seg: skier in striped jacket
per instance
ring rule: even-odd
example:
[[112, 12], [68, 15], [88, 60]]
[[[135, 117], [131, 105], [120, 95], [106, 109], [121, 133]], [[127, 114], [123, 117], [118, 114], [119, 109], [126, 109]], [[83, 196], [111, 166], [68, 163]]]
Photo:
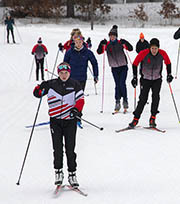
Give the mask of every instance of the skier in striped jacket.
[[77, 125], [77, 121], [76, 116], [81, 117], [81, 112], [83, 108], [84, 104], [84, 94], [79, 83], [76, 81], [70, 78], [70, 73], [71, 69], [69, 64], [62, 62], [58, 67], [58, 72], [59, 78], [42, 82], [40, 85], [36, 86], [33, 93], [35, 97], [39, 98], [43, 95], [47, 95], [49, 108], [50, 122], [50, 127], [51, 131], [54, 154], [55, 183], [55, 185], [62, 185], [64, 176], [63, 171], [63, 135], [64, 137], [65, 145], [64, 145], [67, 158], [67, 163], [69, 175], [68, 178], [70, 185], [75, 186], [79, 186], [76, 177], [76, 165], [77, 167], [76, 159], [75, 146]]

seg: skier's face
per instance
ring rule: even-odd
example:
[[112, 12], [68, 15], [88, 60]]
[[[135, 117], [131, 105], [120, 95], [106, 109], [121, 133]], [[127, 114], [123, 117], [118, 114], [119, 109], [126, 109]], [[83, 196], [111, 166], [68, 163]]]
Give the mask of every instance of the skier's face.
[[66, 71], [60, 71], [59, 74], [60, 79], [63, 81], [67, 81], [68, 80], [70, 76], [70, 72]]
[[114, 35], [110, 35], [109, 37], [111, 41], [117, 40], [115, 39], [118, 38]]
[[83, 46], [83, 40], [76, 39], [74, 40], [75, 44], [75, 47], [79, 49]]
[[151, 54], [154, 56], [157, 55], [159, 48], [157, 46], [153, 45], [150, 47]]

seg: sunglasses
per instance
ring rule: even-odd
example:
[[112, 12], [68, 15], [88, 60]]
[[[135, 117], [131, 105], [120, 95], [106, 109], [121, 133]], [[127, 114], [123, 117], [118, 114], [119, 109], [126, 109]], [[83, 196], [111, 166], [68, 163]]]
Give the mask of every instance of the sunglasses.
[[58, 68], [60, 70], [64, 70], [62, 69], [69, 70], [70, 68], [70, 67], [66, 65], [59, 65]]

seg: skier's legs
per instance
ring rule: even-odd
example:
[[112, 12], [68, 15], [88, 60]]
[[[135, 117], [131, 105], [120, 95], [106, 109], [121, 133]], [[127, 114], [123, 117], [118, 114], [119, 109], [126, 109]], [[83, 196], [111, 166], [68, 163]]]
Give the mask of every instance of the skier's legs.
[[120, 91], [122, 96], [125, 102], [126, 101], [127, 103], [127, 90], [126, 83], [127, 75], [128, 67], [126, 66], [124, 66], [119, 69], [121, 69], [120, 78]]
[[39, 73], [40, 65], [39, 60], [35, 58], [36, 64], [36, 79], [38, 82], [39, 78]]
[[7, 29], [7, 43], [9, 43], [9, 29]]
[[120, 82], [120, 68], [118, 67], [114, 67], [116, 68], [111, 68], [112, 74], [114, 79], [115, 85], [115, 100], [117, 101], [121, 99], [121, 95]]
[[76, 171], [77, 164], [76, 161], [76, 155], [75, 151], [76, 137], [77, 124], [77, 120], [75, 119], [71, 120], [68, 120], [64, 121], [64, 125], [63, 129], [65, 140], [65, 148], [67, 159], [68, 172], [72, 172]]
[[15, 42], [15, 41], [13, 29], [11, 29], [11, 33], [13, 41], [14, 44]]
[[151, 114], [154, 116], [159, 112], [158, 109], [160, 98], [160, 88], [161, 90], [162, 79], [157, 79], [159, 80], [155, 80], [152, 85], [152, 97], [151, 110]]
[[54, 168], [57, 169], [62, 169], [63, 167], [63, 133], [62, 122], [64, 121], [53, 118], [50, 118], [50, 127], [52, 139], [53, 148], [54, 162]]
[[140, 118], [141, 114], [143, 111], [145, 105], [148, 99], [148, 95], [151, 87], [151, 82], [152, 81], [148, 80], [141, 79], [141, 87], [139, 99], [137, 106], [134, 112], [133, 113], [136, 118]]
[[44, 58], [43, 58], [39, 60], [41, 71], [41, 77], [43, 81], [44, 79]]

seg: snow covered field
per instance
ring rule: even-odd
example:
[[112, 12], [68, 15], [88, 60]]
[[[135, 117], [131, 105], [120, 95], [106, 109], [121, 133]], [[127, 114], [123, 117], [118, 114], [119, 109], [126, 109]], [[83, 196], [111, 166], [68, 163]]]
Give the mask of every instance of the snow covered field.
[[[167, 130], [165, 134], [149, 130], [139, 129], [115, 134], [116, 129], [126, 127], [133, 117], [132, 113], [134, 105], [133, 94], [133, 89], [131, 85], [132, 71], [129, 62], [129, 72], [127, 81], [129, 104], [129, 113], [113, 115], [111, 114], [114, 108], [114, 84], [111, 72], [106, 59], [105, 74], [105, 94], [104, 113], [100, 113], [101, 107], [102, 73], [102, 55], [98, 56], [95, 52], [100, 40], [107, 37], [111, 26], [95, 26], [95, 30], [91, 31], [88, 25], [59, 25], [50, 25], [22, 26], [18, 28], [24, 43], [16, 44], [4, 44], [2, 35], [0, 41], [0, 92], [1, 96], [0, 139], [0, 203], [5, 204], [56, 204], [60, 203], [67, 204], [73, 203], [78, 204], [93, 204], [97, 203], [106, 204], [114, 203], [133, 204], [179, 204], [180, 200], [180, 139], [179, 134], [180, 128], [168, 85], [166, 81], [166, 70], [163, 71], [163, 80], [160, 105], [160, 113], [157, 117], [158, 128]], [[32, 92], [35, 85], [35, 67], [30, 81], [28, 81], [33, 59], [30, 51], [40, 36], [50, 52], [47, 57], [48, 70], [52, 71], [58, 49], [57, 44], [68, 40], [71, 29], [79, 26], [86, 39], [91, 36], [94, 51], [98, 60], [100, 74], [97, 86], [98, 95], [95, 95], [93, 80], [89, 71], [86, 93], [90, 95], [86, 97], [83, 118], [105, 129], [101, 131], [83, 122], [84, 130], [78, 129], [76, 150], [78, 154], [78, 180], [82, 189], [88, 193], [88, 197], [84, 197], [74, 192], [69, 191], [64, 193], [56, 199], [52, 196], [54, 188], [54, 176], [51, 138], [48, 126], [39, 127], [35, 129], [22, 177], [20, 186], [16, 185], [30, 134], [31, 130], [24, 127], [33, 123], [39, 100], [32, 96]], [[174, 27], [158, 28], [119, 28], [119, 38], [126, 38], [134, 47], [139, 37], [139, 33], [143, 32], [147, 40], [156, 37], [160, 39], [161, 48], [166, 50], [172, 62], [173, 75], [175, 73], [178, 45], [178, 41], [173, 40], [173, 34], [178, 29]], [[37, 122], [47, 122], [48, 118], [46, 97], [44, 97], [39, 113]], [[171, 83], [177, 106], [180, 112], [180, 96], [179, 77]], [[147, 127], [150, 115], [150, 105], [146, 105], [139, 124]], [[64, 162], [65, 183], [67, 183], [66, 160]], [[136, 55], [135, 51], [129, 53], [132, 62]], [[63, 61], [63, 54], [59, 53], [58, 63]], [[17, 42], [20, 42], [16, 30], [15, 34]], [[0, 26], [2, 33], [4, 28]]]

